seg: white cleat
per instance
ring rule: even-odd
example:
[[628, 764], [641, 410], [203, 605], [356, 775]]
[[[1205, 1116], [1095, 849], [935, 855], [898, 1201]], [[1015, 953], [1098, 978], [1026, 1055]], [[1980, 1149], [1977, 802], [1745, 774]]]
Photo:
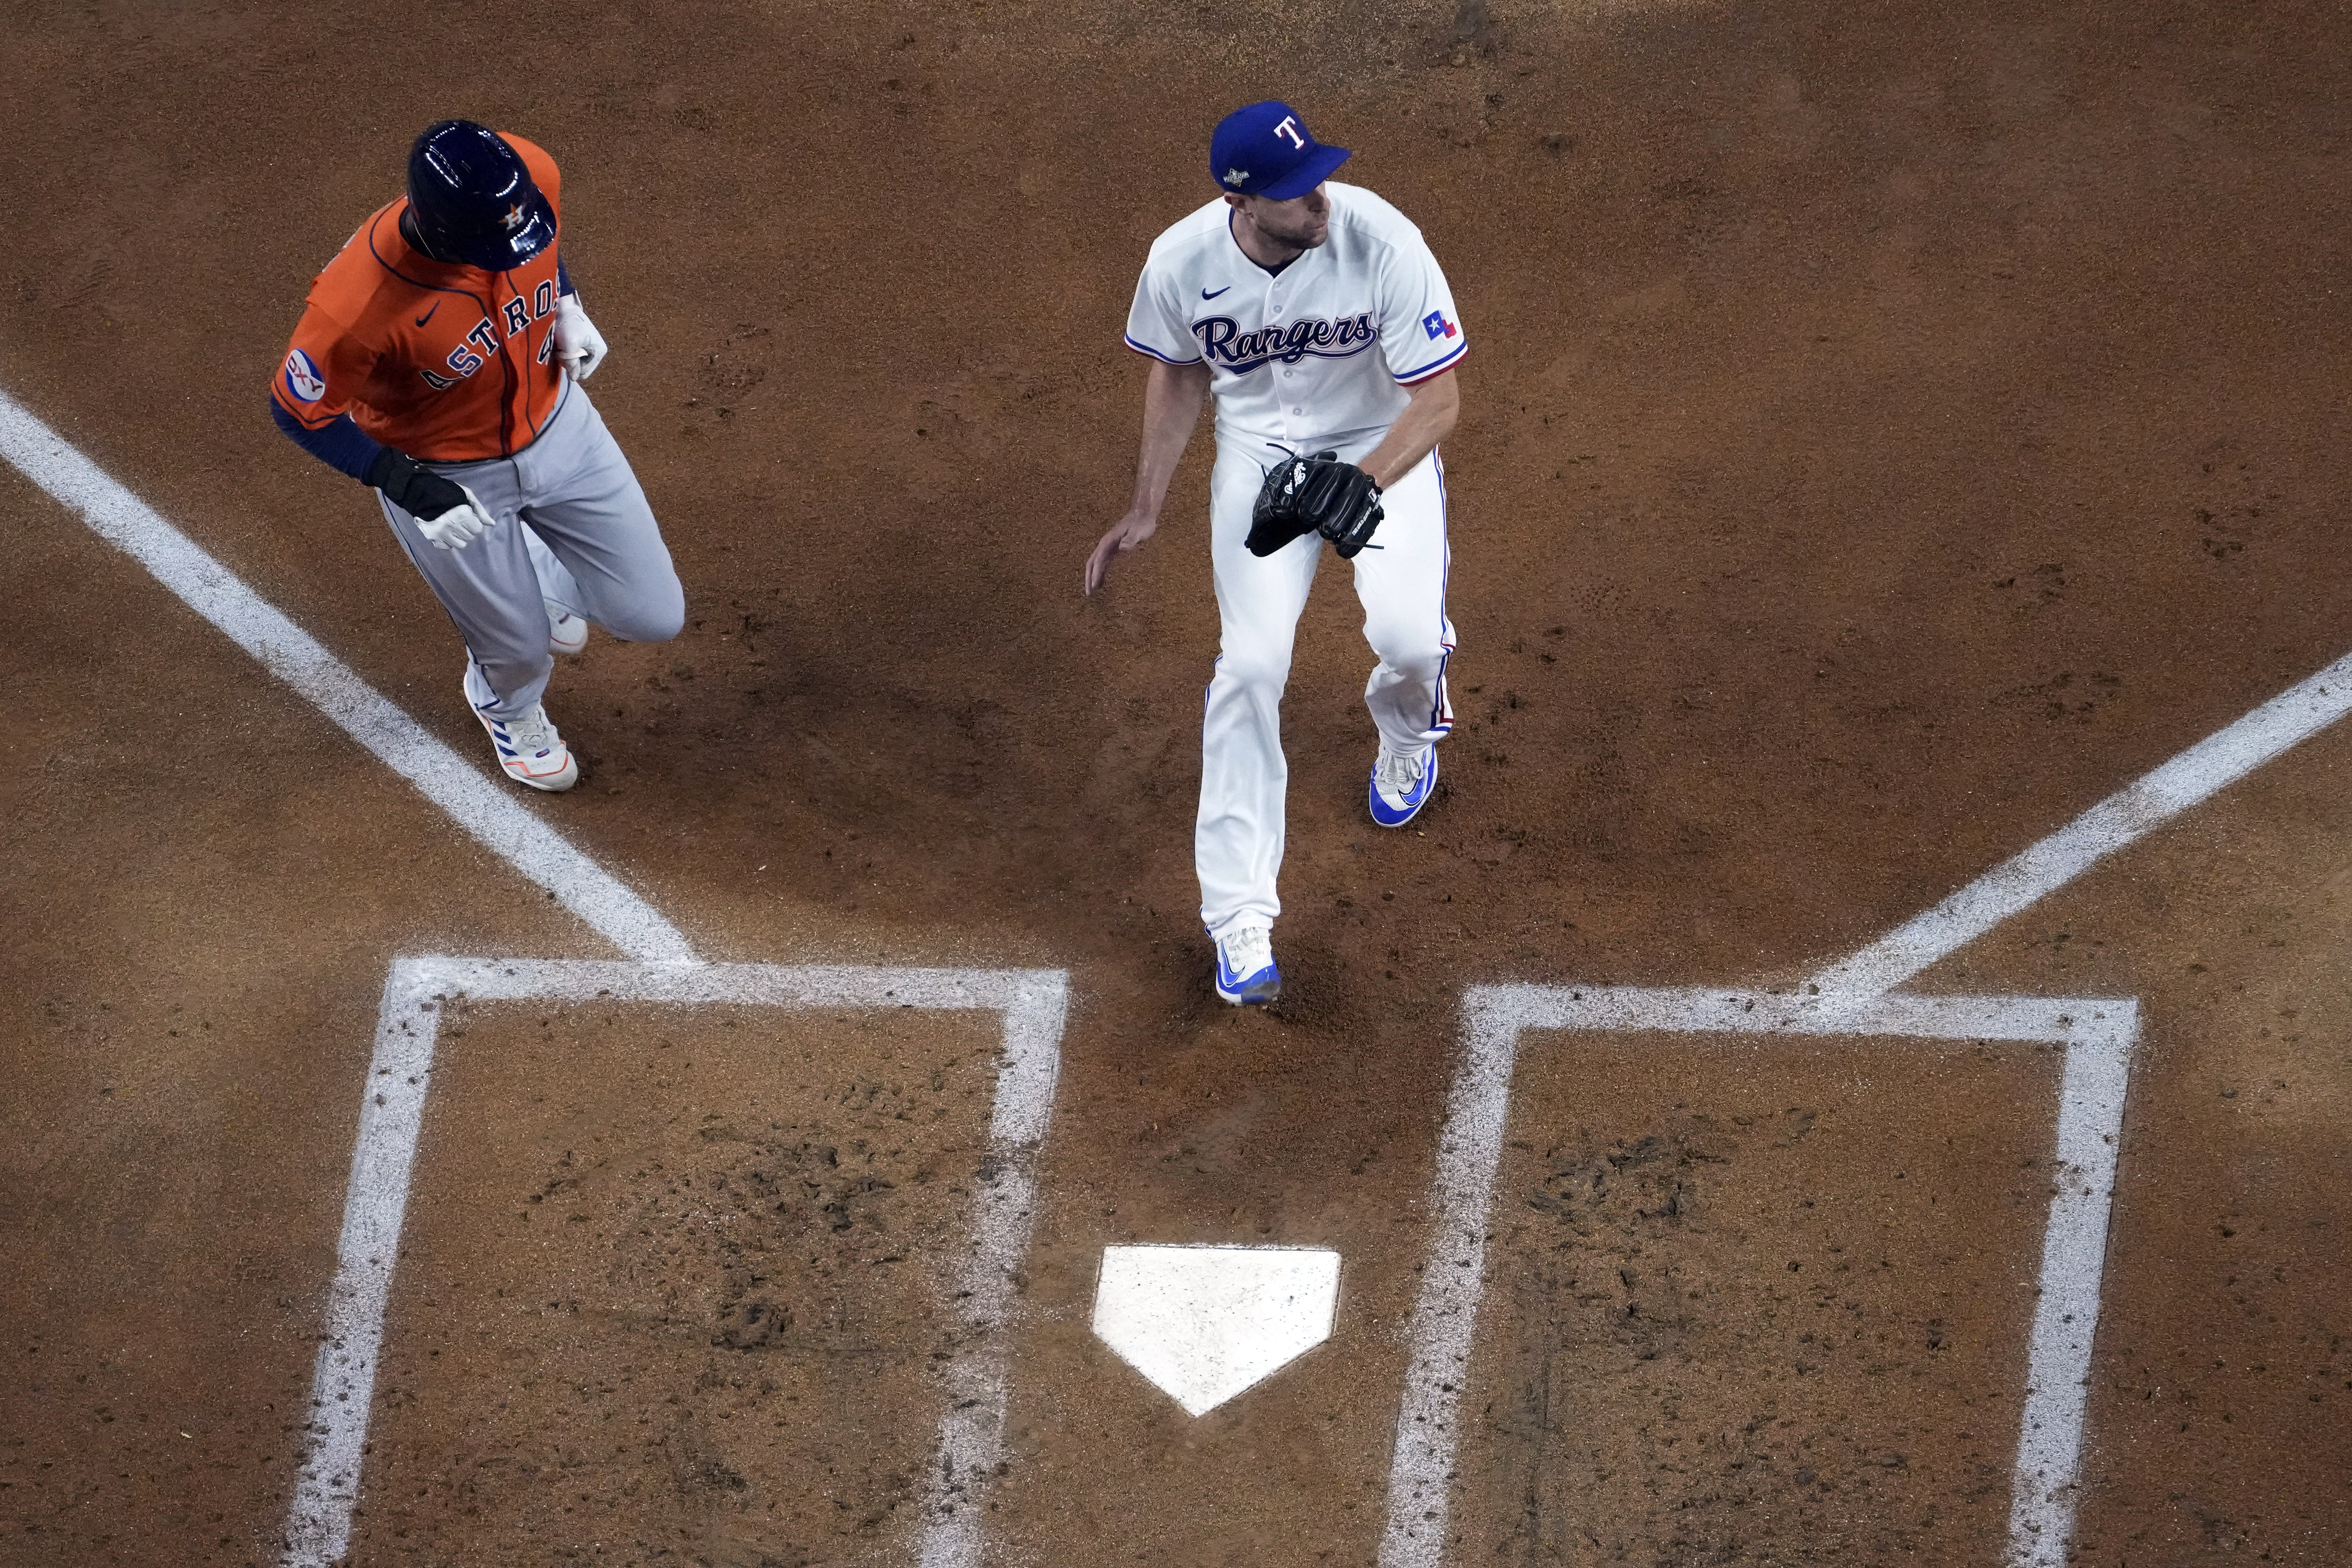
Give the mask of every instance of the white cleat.
[[576, 655], [585, 647], [589, 636], [589, 624], [584, 617], [572, 613], [551, 600], [542, 600], [550, 626], [549, 649], [551, 653], [560, 655]]
[[502, 769], [511, 779], [530, 788], [553, 793], [570, 789], [578, 781], [578, 766], [541, 704], [535, 704], [520, 718], [499, 719], [486, 710], [498, 700], [469, 658], [464, 685], [467, 702], [490, 737]]

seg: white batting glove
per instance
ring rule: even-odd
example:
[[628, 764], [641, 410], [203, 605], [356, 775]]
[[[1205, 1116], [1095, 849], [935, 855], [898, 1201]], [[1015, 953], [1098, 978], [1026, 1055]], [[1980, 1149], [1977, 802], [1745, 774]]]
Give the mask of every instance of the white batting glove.
[[557, 302], [554, 333], [559, 359], [576, 382], [587, 381], [609, 353], [604, 338], [593, 323], [575, 293], [562, 296]]
[[435, 518], [416, 520], [419, 530], [435, 547], [446, 550], [462, 550], [472, 541], [495, 524], [495, 520], [481, 505], [469, 488], [459, 485], [458, 489], [466, 498], [463, 504], [450, 508]]

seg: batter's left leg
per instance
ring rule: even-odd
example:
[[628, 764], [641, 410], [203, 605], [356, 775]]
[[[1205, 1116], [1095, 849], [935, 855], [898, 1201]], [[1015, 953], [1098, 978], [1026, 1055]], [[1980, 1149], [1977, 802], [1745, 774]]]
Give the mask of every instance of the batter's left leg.
[[624, 640], [658, 642], [677, 637], [684, 625], [684, 593], [652, 510], [629, 463], [580, 385], [573, 384], [555, 424], [515, 460], [521, 472], [521, 520], [550, 548], [569, 581], [555, 585], [571, 590], [558, 600]]

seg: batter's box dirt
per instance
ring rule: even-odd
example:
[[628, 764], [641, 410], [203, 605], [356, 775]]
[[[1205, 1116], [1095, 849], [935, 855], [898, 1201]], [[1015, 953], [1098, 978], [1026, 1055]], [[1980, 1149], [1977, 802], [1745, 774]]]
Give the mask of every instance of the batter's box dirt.
[[[1428, 1568], [1501, 1552], [1580, 1562], [2007, 1561], [2015, 1568], [2058, 1568], [2065, 1562], [2080, 1476], [2084, 1406], [2138, 1009], [2132, 1000], [1855, 993], [1809, 984], [1799, 992], [1514, 985], [1474, 987], [1431, 1200], [1437, 1237], [1418, 1290], [1381, 1562], [1384, 1568]], [[1491, 1255], [1501, 1321], [1478, 1321]], [[2055, 1110], [2054, 1138], [2037, 1131], [2036, 1100]], [[1992, 1458], [2015, 1442], [2005, 1489]]]
[[419, 1150], [407, 1248], [389, 1310], [367, 1496], [353, 1541], [360, 1561], [543, 1562], [557, 1548], [750, 1565], [827, 1561], [887, 1545], [913, 1521], [939, 1413], [932, 1368], [955, 1355], [961, 1335], [934, 1261], [960, 1253], [987, 1131], [997, 1027], [992, 1015], [780, 1013], [730, 1008], [667, 1009], [593, 1005], [461, 1010], [446, 1023], [434, 1113]]
[[1990, 1563], [2001, 1553], [2034, 1276], [2051, 1182], [2049, 1110], [2056, 1090], [2055, 1050], [1959, 1044], [1932, 1054], [1909, 1042], [1755, 1044], [1702, 1037], [1602, 1037], [1528, 1057], [1496, 1193], [1489, 1311], [1461, 1471], [1481, 1481], [1463, 1494], [1460, 1527], [1511, 1561], [1674, 1563], [1923, 1561]]
[[1050, 1104], [1065, 995], [1060, 973], [414, 960], [394, 965], [378, 1031], [287, 1562], [520, 1562], [596, 1554], [761, 1568], [881, 1555], [961, 1565], [979, 1563], [978, 1494], [994, 1471], [1003, 1413], [1001, 1330], [1033, 1207], [1030, 1165]]

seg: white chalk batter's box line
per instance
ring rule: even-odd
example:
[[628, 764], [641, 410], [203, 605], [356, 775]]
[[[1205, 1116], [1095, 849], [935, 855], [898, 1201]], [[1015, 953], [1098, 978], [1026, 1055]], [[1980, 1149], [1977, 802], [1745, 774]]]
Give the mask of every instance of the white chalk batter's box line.
[[2011, 1568], [2063, 1568], [2073, 1525], [2106, 1239], [2137, 1020], [2136, 1000], [1831, 994], [1791, 995], [1676, 988], [1484, 985], [1465, 993], [1465, 1053], [1449, 1096], [1429, 1205], [1434, 1235], [1408, 1331], [1410, 1357], [1394, 1445], [1380, 1568], [1436, 1568], [1444, 1562], [1462, 1396], [1471, 1376], [1476, 1312], [1485, 1282], [1492, 1199], [1502, 1155], [1517, 1059], [1527, 1031], [1889, 1037], [1958, 1042], [2013, 1042], [2056, 1046], [2063, 1051], [2056, 1118], [2056, 1178], [2045, 1223], [2005, 1556]]
[[361, 1480], [389, 1296], [445, 1004], [557, 1001], [800, 1008], [997, 1010], [1003, 1030], [985, 1154], [976, 1173], [971, 1245], [954, 1270], [954, 1310], [965, 1331], [962, 1349], [941, 1371], [943, 1413], [927, 1479], [918, 1559], [921, 1568], [980, 1568], [983, 1544], [977, 1491], [1001, 1459], [1005, 1406], [1005, 1322], [1013, 1302], [1012, 1275], [1025, 1250], [1034, 1209], [1034, 1159], [1048, 1128], [1068, 1003], [1065, 971], [845, 967], [628, 962], [490, 960], [433, 956], [395, 961], [385, 978], [320, 1349], [315, 1365], [308, 1442], [289, 1514], [283, 1560], [286, 1568], [327, 1568], [346, 1559]]

